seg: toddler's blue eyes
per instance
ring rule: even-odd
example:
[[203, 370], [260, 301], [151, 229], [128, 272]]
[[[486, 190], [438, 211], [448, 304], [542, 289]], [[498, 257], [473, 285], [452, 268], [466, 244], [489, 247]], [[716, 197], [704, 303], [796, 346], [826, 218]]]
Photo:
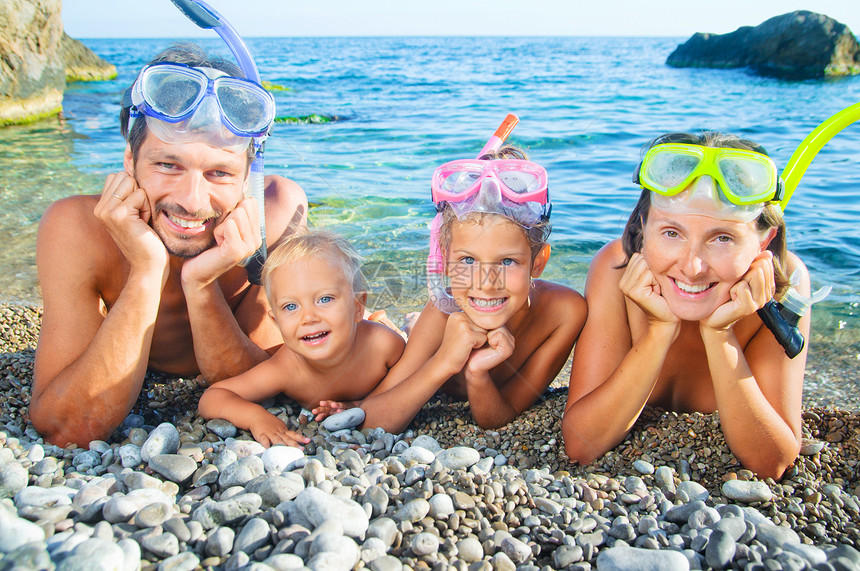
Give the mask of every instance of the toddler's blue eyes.
[[330, 296], [322, 296], [319, 300], [320, 303], [328, 303], [332, 301], [334, 297]]
[[501, 261], [502, 266], [503, 265], [506, 266], [510, 266], [514, 264], [515, 262], [514, 260], [509, 258], [506, 258]]
[[475, 262], [474, 258], [470, 257], [466, 256], [468, 257], [463, 257], [461, 260], [462, 263], [471, 265], [472, 264], [476, 263]]
[[294, 303], [288, 303], [283, 306], [283, 310], [289, 311], [293, 311], [297, 309], [298, 305]]

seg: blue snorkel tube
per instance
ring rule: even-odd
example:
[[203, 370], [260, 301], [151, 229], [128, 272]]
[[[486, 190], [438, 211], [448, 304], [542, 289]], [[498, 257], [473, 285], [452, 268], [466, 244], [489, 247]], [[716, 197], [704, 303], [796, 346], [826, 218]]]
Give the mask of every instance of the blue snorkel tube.
[[[772, 299], [757, 311], [764, 324], [770, 329], [789, 357], [793, 358], [801, 352], [805, 344], [805, 340], [797, 327], [798, 321], [814, 303], [820, 301], [829, 294], [831, 286], [821, 287], [809, 297], [801, 295], [792, 286], [780, 303]], [[784, 192], [779, 205], [784, 211], [790, 198], [813, 159], [827, 142], [846, 127], [860, 119], [860, 102], [835, 114], [820, 124], [802, 141], [789, 160], [781, 175], [784, 185]], [[796, 285], [797, 276], [793, 274], [790, 281], [792, 285]]]
[[[176, 7], [197, 26], [204, 29], [213, 29], [227, 45], [239, 64], [240, 68], [248, 79], [262, 85], [257, 67], [246, 45], [233, 27], [216, 11], [201, 0], [171, 0]], [[265, 224], [264, 168], [263, 145], [267, 135], [253, 138], [255, 158], [250, 167], [248, 194], [256, 200], [259, 218], [262, 241], [260, 248], [251, 256], [242, 261], [240, 265], [246, 268], [250, 282], [259, 285], [261, 281], [261, 272], [267, 256]]]

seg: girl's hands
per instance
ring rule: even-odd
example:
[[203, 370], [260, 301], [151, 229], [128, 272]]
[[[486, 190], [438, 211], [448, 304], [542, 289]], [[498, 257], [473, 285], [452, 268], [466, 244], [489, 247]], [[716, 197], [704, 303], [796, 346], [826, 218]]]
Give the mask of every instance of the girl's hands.
[[662, 297], [660, 287], [641, 253], [633, 253], [619, 282], [619, 287], [623, 294], [637, 305], [646, 315], [650, 324], [665, 324], [679, 327], [681, 321], [670, 309], [666, 300]]
[[487, 340], [486, 345], [471, 352], [466, 365], [466, 372], [467, 378], [488, 372], [489, 370], [503, 362], [512, 355], [515, 347], [515, 341], [513, 336], [504, 326], [487, 333]]
[[470, 358], [474, 349], [478, 349], [484, 346], [488, 339], [487, 331], [477, 326], [463, 312], [451, 313], [448, 318], [441, 346], [436, 354], [443, 358], [445, 363], [450, 369], [449, 377], [463, 370]]
[[718, 331], [724, 331], [732, 327], [738, 320], [751, 314], [762, 307], [772, 298], [775, 292], [775, 282], [772, 255], [771, 251], [765, 250], [754, 259], [749, 269], [742, 277], [730, 290], [730, 299], [699, 324], [702, 327]]
[[340, 402], [328, 400], [324, 400], [320, 402], [318, 407], [314, 408], [311, 412], [314, 416], [314, 420], [318, 421], [318, 422], [323, 420], [329, 416], [342, 412], [353, 406], [349, 403]]

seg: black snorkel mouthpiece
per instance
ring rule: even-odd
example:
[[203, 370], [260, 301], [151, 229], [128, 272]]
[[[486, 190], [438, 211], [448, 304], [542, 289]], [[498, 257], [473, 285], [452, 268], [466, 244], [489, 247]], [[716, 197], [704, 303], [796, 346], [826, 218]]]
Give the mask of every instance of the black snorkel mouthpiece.
[[761, 309], [757, 310], [758, 315], [784, 349], [786, 354], [790, 358], [794, 358], [802, 351], [805, 344], [805, 339], [797, 326], [800, 316], [789, 311], [780, 303], [772, 299], [765, 304]]
[[814, 304], [824, 299], [830, 292], [832, 288], [828, 285], [821, 288], [808, 297], [799, 293], [796, 288], [799, 283], [800, 277], [799, 270], [795, 270], [790, 277], [790, 287], [781, 301], [770, 300], [757, 312], [762, 321], [773, 334], [775, 338], [780, 344], [789, 358], [793, 358], [802, 352], [805, 344], [805, 339], [797, 326], [800, 319], [810, 308]]

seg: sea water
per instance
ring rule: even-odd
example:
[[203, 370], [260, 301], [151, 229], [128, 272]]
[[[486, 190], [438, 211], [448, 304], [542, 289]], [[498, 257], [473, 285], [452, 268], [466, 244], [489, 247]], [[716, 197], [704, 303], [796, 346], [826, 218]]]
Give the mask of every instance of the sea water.
[[[369, 306], [398, 315], [420, 308], [426, 300], [424, 270], [430, 221], [434, 214], [428, 181], [434, 168], [445, 161], [474, 156], [508, 112], [521, 118], [510, 139], [548, 169], [553, 207], [552, 259], [544, 276], [582, 290], [589, 261], [598, 247], [619, 235], [640, 191], [630, 180], [645, 142], [664, 132], [715, 129], [736, 133], [763, 144], [781, 168], [809, 131], [832, 114], [860, 100], [860, 78], [792, 82], [758, 77], [743, 70], [675, 69], [665, 65], [666, 57], [684, 38], [296, 38], [247, 40], [263, 78], [279, 88], [274, 91], [279, 117], [324, 116], [328, 123], [278, 124], [266, 145], [266, 171], [295, 179], [309, 195], [311, 223], [347, 235], [366, 258], [365, 270], [373, 288]], [[139, 69], [171, 41], [163, 40], [84, 40], [89, 47], [118, 68], [117, 80], [67, 85], [62, 117], [0, 130], [0, 285], [3, 301], [39, 303], [34, 247], [39, 218], [51, 202], [66, 195], [100, 192], [106, 174], [122, 168], [123, 141], [118, 126], [119, 100]], [[846, 351], [858, 352], [860, 255], [860, 126], [858, 122], [837, 135], [816, 157], [786, 210], [790, 248], [801, 256], [810, 269], [814, 286], [832, 284], [834, 292], [815, 311], [815, 334], [844, 343]], [[230, 57], [218, 38], [199, 43]]]

